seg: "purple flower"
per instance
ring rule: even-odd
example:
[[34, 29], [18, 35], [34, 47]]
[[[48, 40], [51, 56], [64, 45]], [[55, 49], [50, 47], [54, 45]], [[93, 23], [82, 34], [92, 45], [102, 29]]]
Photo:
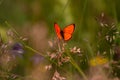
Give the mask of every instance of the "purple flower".
[[15, 43], [15, 45], [14, 43], [10, 51], [11, 55], [14, 57], [19, 56], [17, 57], [22, 57], [23, 52], [24, 54], [23, 45], [19, 43]]
[[38, 64], [41, 63], [44, 59], [44, 57], [39, 54], [34, 54], [36, 55], [33, 55], [31, 59], [34, 64]]

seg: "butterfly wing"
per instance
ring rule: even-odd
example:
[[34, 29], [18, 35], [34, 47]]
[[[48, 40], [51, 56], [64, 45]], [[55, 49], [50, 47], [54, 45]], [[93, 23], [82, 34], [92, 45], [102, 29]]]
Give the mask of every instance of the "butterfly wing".
[[67, 26], [63, 29], [64, 37], [65, 42], [66, 41], [71, 39], [73, 33], [75, 28], [75, 24], [72, 24]]
[[61, 39], [62, 39], [61, 32], [60, 34], [61, 30], [58, 24], [56, 23], [54, 23], [54, 27], [58, 38]]

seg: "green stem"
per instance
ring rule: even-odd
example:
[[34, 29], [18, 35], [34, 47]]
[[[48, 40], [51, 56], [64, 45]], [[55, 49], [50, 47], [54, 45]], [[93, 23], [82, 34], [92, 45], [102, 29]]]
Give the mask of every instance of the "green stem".
[[42, 54], [38, 51], [34, 49], [29, 46], [24, 44], [25, 47], [30, 50], [41, 55], [41, 56], [45, 57], [46, 56]]
[[19, 33], [10, 25], [7, 21], [4, 22], [8, 25], [7, 26], [11, 28], [17, 36], [18, 37], [19, 37]]
[[68, 52], [67, 54], [70, 58], [70, 60], [71, 64], [75, 67], [82, 76], [84, 79], [84, 80], [88, 80], [86, 75], [85, 74], [82, 70], [77, 64]]
[[[21, 40], [20, 41], [24, 46], [25, 47], [30, 50], [41, 55], [41, 56], [45, 57], [45, 55], [41, 54], [40, 53], [40, 52], [27, 45]], [[6, 20], [5, 23], [6, 23], [8, 27], [10, 27], [17, 36], [18, 40], [20, 36], [20, 34], [9, 24]]]
[[84, 80], [88, 80], [86, 76], [82, 70], [76, 63], [76, 62], [72, 60], [71, 62], [70, 60], [71, 63], [78, 71], [82, 76], [84, 79]]

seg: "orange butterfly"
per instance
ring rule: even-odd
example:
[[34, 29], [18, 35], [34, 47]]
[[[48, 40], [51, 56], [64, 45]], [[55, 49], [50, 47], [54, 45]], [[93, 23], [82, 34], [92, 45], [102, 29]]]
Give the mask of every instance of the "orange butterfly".
[[73, 24], [66, 26], [62, 31], [60, 28], [58, 24], [56, 23], [54, 23], [54, 26], [58, 39], [62, 40], [61, 39], [63, 39], [65, 41], [67, 41], [71, 39], [72, 38], [72, 34], [73, 34], [75, 28], [75, 24]]

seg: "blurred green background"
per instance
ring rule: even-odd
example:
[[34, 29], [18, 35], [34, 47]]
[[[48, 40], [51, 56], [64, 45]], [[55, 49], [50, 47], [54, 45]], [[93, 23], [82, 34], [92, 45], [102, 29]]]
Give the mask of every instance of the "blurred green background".
[[[84, 48], [87, 48], [84, 46], [86, 46], [84, 41], [88, 41], [93, 47], [92, 47], [93, 52], [94, 52], [96, 45], [97, 40], [96, 39], [98, 28], [100, 26], [95, 19], [95, 17], [99, 15], [101, 12], [105, 12], [107, 14], [115, 20], [118, 26], [120, 25], [119, 20], [120, 22], [120, 0], [0, 0], [0, 33], [2, 37], [2, 38], [7, 39], [6, 35], [6, 31], [10, 28], [6, 25], [5, 21], [7, 21], [12, 27], [16, 29], [18, 33], [19, 33], [23, 36], [25, 36], [29, 37], [30, 41], [29, 43], [33, 45], [34, 48], [41, 52], [48, 46], [48, 45], [47, 41], [52, 39], [53, 40], [56, 35], [54, 34], [56, 34], [54, 30], [54, 22], [58, 23], [59, 25], [62, 29], [66, 26], [70, 24], [75, 24], [75, 31], [71, 40], [70, 40], [68, 45], [80, 46]], [[26, 54], [25, 59], [19, 63], [24, 65], [20, 66], [18, 64], [18, 68], [20, 68], [21, 71], [19, 71], [19, 69], [15, 68], [17, 70], [15, 70], [18, 74], [22, 74], [24, 71], [21, 70], [25, 69], [26, 73], [27, 72], [26, 74], [30, 74], [28, 73], [33, 70], [31, 69], [33, 68], [29, 69], [31, 65], [29, 62], [29, 59], [27, 62], [27, 59], [28, 57], [34, 54]], [[42, 70], [44, 68], [43, 65], [35, 71], [34, 70], [32, 74], [35, 75], [36, 72], [41, 71], [45, 72], [46, 71]], [[33, 53], [29, 51], [25, 53]], [[26, 68], [22, 68], [26, 66], [28, 66]], [[41, 72], [40, 76], [42, 74]], [[85, 67], [84, 65], [83, 68]], [[35, 79], [38, 80], [40, 79]]]
[[[95, 33], [94, 33], [98, 25], [96, 22], [95, 17], [97, 15], [103, 11], [104, 12], [113, 17], [118, 23], [120, 19], [120, 10], [119, 5], [120, 1], [118, 0], [80, 0], [42, 0], [0, 0], [0, 19], [1, 29], [5, 22], [6, 21], [7, 21], [11, 24], [12, 24], [16, 25], [13, 27], [17, 27], [22, 28], [28, 23], [32, 24], [30, 25], [37, 23], [44, 22], [47, 26], [49, 32], [48, 36], [49, 35], [53, 37], [55, 33], [53, 33], [54, 31], [53, 26], [54, 22], [58, 23], [62, 28], [67, 25], [70, 24], [74, 23], [76, 25], [76, 29], [73, 38], [72, 42], [80, 42], [80, 40], [87, 37], [87, 38], [91, 40]], [[31, 28], [30, 26], [29, 28]]]

